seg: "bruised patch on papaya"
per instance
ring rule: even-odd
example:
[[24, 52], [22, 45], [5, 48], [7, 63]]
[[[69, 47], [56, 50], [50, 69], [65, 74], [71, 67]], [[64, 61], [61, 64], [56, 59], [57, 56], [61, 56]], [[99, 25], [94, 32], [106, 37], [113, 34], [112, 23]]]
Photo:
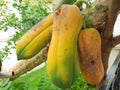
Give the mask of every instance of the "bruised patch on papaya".
[[91, 62], [92, 65], [95, 65], [95, 61], [93, 59]]
[[54, 13], [57, 15], [59, 15], [61, 13], [61, 9], [59, 9]]
[[101, 38], [98, 32], [98, 31], [93, 28], [88, 28], [90, 29], [86, 29], [80, 32], [78, 42], [78, 46], [79, 56], [80, 60], [79, 58], [81, 73], [82, 73], [85, 80], [89, 82], [87, 83], [94, 84], [99, 84], [102, 79], [104, 76], [104, 70], [102, 62], [101, 53]]

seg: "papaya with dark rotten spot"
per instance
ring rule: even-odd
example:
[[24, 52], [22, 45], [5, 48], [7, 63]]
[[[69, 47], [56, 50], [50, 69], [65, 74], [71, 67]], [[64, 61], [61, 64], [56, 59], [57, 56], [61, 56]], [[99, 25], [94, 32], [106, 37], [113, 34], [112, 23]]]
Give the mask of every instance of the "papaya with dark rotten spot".
[[101, 57], [101, 38], [98, 31], [96, 29], [92, 28], [87, 28], [89, 29], [82, 30], [79, 35], [78, 40], [78, 46], [79, 56], [80, 68], [83, 76], [86, 81], [88, 81], [88, 83], [93, 84], [99, 84], [103, 78], [104, 76], [104, 70]]

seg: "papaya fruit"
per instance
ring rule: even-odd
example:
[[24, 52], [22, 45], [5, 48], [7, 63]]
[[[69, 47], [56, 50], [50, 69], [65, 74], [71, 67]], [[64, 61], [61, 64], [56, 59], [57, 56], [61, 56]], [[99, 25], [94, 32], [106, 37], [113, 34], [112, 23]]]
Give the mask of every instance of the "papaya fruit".
[[54, 12], [50, 14], [45, 18], [35, 25], [18, 40], [16, 44], [16, 50], [17, 58], [18, 60], [25, 59], [29, 59], [36, 55], [37, 54], [50, 42], [52, 33], [52, 27], [54, 16]]
[[78, 35], [81, 29], [82, 25], [82, 20], [79, 8], [77, 6], [73, 5], [69, 5], [63, 4], [60, 9], [57, 10], [54, 18], [53, 25], [52, 36], [49, 49], [48, 51], [47, 60], [47, 72], [49, 77], [55, 85], [59, 87], [60, 88], [64, 89], [70, 87], [73, 83], [77, 77], [80, 71], [79, 68], [79, 61], [77, 45], [77, 41]]
[[88, 83], [92, 84], [96, 84], [95, 85], [100, 83], [100, 82], [104, 76], [104, 70], [102, 62], [101, 53], [101, 38], [99, 33], [96, 29], [92, 28], [87, 28], [89, 29], [82, 30], [79, 35], [78, 40], [78, 45], [79, 57], [80, 69], [83, 76], [86, 81], [88, 81]]

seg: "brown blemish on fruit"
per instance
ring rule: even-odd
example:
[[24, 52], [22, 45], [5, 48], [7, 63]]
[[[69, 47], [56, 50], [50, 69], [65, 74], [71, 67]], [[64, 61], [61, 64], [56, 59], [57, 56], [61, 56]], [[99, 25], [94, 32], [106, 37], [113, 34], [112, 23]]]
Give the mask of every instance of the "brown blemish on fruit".
[[93, 59], [91, 62], [92, 65], [95, 65], [95, 61]]
[[54, 13], [57, 15], [59, 15], [61, 13], [61, 9], [59, 9]]

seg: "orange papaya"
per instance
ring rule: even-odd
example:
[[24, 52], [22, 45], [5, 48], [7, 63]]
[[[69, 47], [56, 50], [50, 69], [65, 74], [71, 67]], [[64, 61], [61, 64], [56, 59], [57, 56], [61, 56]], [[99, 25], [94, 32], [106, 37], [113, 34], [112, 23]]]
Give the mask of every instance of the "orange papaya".
[[79, 35], [78, 40], [78, 45], [79, 57], [80, 69], [83, 76], [86, 81], [88, 81], [88, 83], [93, 84], [99, 84], [102, 79], [104, 76], [104, 70], [102, 62], [101, 53], [101, 38], [99, 33], [96, 29], [92, 28], [87, 28], [89, 29], [82, 30]]

